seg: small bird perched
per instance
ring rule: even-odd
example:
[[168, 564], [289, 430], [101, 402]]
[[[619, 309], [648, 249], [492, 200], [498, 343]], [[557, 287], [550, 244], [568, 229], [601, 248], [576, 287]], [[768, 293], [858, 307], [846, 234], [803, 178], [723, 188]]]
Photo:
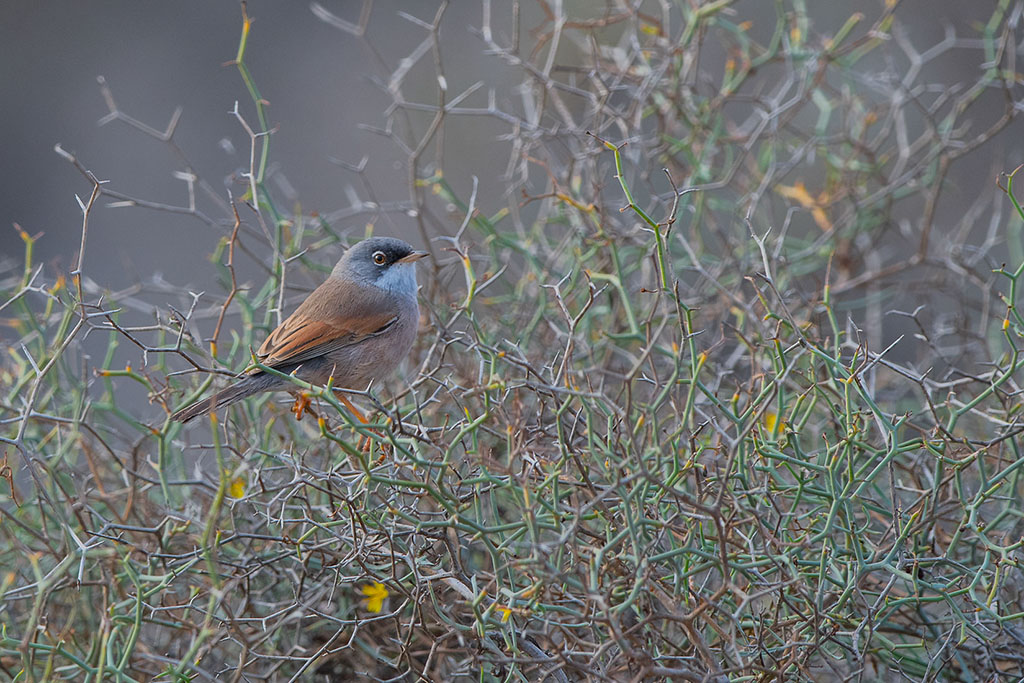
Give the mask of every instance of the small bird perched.
[[[326, 280], [265, 340], [256, 355], [261, 363], [284, 374], [291, 374], [311, 384], [326, 384], [333, 376], [333, 387], [363, 389], [370, 380], [381, 378], [392, 372], [410, 350], [417, 332], [419, 319], [415, 262], [427, 255], [399, 239], [374, 237], [359, 242], [344, 253]], [[294, 385], [287, 379], [254, 368], [245, 378], [174, 413], [171, 420], [186, 422], [258, 393], [293, 389]]]

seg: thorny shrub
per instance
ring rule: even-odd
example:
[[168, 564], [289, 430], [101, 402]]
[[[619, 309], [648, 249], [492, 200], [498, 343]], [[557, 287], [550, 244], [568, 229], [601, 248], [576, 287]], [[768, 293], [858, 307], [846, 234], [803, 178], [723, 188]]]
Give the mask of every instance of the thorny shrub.
[[[896, 678], [967, 680], [1019, 679], [1024, 673], [1021, 409], [1021, 211], [1012, 173], [996, 179], [995, 143], [1020, 153], [1022, 4], [1000, 1], [977, 27], [952, 27], [936, 45], [916, 46], [906, 29], [917, 17], [890, 1], [826, 29], [809, 2], [617, 2], [595, 7], [485, 2], [473, 28], [445, 24], [446, 3], [401, 14], [424, 38], [394, 70], [371, 80], [392, 100], [375, 132], [405, 155], [406, 188], [364, 188], [351, 205], [320, 216], [289, 212], [272, 175], [273, 130], [246, 56], [253, 35], [246, 15], [236, 64], [252, 101], [236, 107], [233, 121], [250, 135], [252, 160], [219, 192], [190, 166], [170, 127], [158, 132], [121, 110], [106, 83], [107, 121], [164, 141], [176, 154], [189, 202], [174, 207], [123, 194], [62, 147], [56, 150], [83, 175], [81, 250], [102, 209], [173, 211], [224, 236], [213, 257], [224, 291], [189, 297], [184, 282], [147, 281], [130, 291], [109, 292], [81, 272], [49, 273], [34, 262], [30, 232], [22, 264], [7, 262], [0, 297], [10, 349], [0, 372], [0, 596], [0, 671], [15, 680], [660, 680]], [[312, 399], [312, 413], [296, 421], [286, 394], [249, 399], [207, 423], [183, 427], [166, 416], [250, 363], [250, 351], [295, 303], [284, 283], [307, 270], [313, 281], [362, 230], [390, 211], [433, 253], [421, 272], [422, 330], [402, 380], [349, 397], [374, 412], [363, 426], [325, 388], [295, 385]], [[444, 174], [465, 123], [483, 118], [502, 127], [504, 196], [483, 196], [476, 182]], [[522, 76], [514, 92], [444, 78], [449, 41], [471, 41], [479, 57]], [[355, 22], [314, 3], [313, 12], [345, 40], [366, 41], [379, 17], [367, 1]], [[948, 199], [959, 165], [980, 155], [992, 179], [972, 203]], [[266, 282], [239, 283], [232, 260], [241, 248], [265, 263]], [[407, 97], [412, 67], [435, 70], [434, 100]], [[947, 83], [947, 60], [973, 64], [976, 81]], [[107, 352], [90, 362], [82, 347], [99, 341]], [[364, 180], [365, 164], [343, 164], [348, 174]]]

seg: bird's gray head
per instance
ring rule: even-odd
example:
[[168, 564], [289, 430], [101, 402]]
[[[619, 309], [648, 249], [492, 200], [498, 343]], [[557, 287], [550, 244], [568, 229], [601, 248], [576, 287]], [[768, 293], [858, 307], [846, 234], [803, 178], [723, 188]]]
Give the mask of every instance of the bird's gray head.
[[373, 237], [359, 242], [346, 251], [332, 271], [332, 277], [353, 281], [361, 285], [372, 285], [401, 295], [415, 298], [417, 289], [414, 263], [428, 253], [414, 250], [412, 246], [399, 239], [384, 237]]

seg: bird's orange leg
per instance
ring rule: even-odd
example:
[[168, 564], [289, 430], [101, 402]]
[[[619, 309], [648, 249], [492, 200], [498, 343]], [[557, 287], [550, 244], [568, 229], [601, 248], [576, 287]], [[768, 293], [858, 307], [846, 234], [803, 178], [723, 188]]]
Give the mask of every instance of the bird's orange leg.
[[301, 392], [296, 395], [296, 400], [291, 410], [295, 415], [296, 421], [301, 421], [304, 412], [313, 412], [309, 409], [310, 403], [310, 396], [305, 392]]
[[351, 403], [343, 393], [336, 392], [336, 395], [343, 404], [357, 419], [361, 424], [368, 424], [369, 420], [365, 416], [355, 405]]
[[[335, 394], [343, 404], [357, 419], [362, 424], [369, 424], [369, 420], [366, 417], [354, 404], [350, 402], [344, 394], [340, 392], [335, 392]], [[371, 437], [360, 437], [360, 441], [356, 448], [368, 453], [371, 449]], [[382, 460], [386, 452], [384, 444], [381, 444], [382, 456]], [[371, 430], [382, 438], [383, 434], [376, 430]], [[365, 438], [365, 442], [362, 440]]]

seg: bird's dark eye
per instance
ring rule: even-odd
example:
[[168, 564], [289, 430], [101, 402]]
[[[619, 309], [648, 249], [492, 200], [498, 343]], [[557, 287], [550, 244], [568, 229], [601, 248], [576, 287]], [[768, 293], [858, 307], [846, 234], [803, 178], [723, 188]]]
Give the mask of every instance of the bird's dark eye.
[[374, 263], [378, 265], [384, 265], [387, 259], [385, 254], [381, 251], [375, 251], [372, 256]]

